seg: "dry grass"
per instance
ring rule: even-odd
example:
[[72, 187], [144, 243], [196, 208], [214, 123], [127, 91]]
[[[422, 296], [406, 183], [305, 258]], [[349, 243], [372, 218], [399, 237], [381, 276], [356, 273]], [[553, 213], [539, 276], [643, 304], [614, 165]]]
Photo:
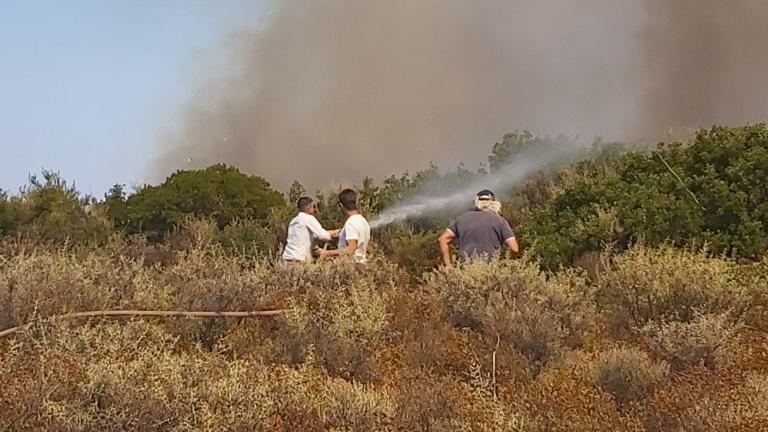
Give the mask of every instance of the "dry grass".
[[666, 377], [669, 366], [652, 361], [644, 352], [629, 348], [616, 348], [601, 354], [596, 363], [594, 374], [594, 382], [596, 386], [612, 395], [619, 406], [626, 407], [632, 402], [641, 400], [651, 394], [655, 389]]
[[[765, 262], [744, 268], [723, 260], [671, 250], [634, 249], [601, 271], [595, 288], [578, 272], [541, 273], [537, 264], [526, 260], [472, 263], [448, 273], [430, 272], [418, 280], [382, 258], [363, 269], [344, 261], [306, 266], [280, 266], [266, 260], [228, 255], [198, 227], [198, 236], [186, 239], [187, 250], [173, 246], [173, 259], [149, 263], [141, 245], [114, 242], [99, 250], [64, 250], [5, 244], [0, 259], [0, 318], [4, 327], [34, 320], [29, 330], [0, 340], [0, 430], [115, 431], [301, 430], [532, 431], [768, 431], [768, 337], [759, 328], [765, 273], [758, 271]], [[46, 317], [72, 311], [107, 308], [244, 310], [291, 307], [287, 316], [257, 320], [175, 319], [60, 321]]]

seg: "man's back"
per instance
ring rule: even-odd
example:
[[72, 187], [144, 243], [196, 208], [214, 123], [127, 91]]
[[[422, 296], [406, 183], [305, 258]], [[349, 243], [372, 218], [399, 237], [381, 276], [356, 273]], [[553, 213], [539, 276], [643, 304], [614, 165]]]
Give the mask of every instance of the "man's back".
[[363, 264], [367, 262], [367, 247], [370, 240], [370, 227], [366, 219], [361, 214], [356, 214], [349, 217], [346, 221], [339, 235], [339, 248], [346, 248], [348, 240], [357, 240], [357, 246], [354, 252], [353, 257], [355, 262]]
[[477, 210], [473, 210], [465, 213], [457, 218], [448, 228], [454, 235], [459, 242], [460, 246], [461, 255], [465, 257], [480, 255], [488, 255], [496, 253], [507, 240], [515, 236], [508, 222], [501, 216], [492, 212]]
[[286, 245], [282, 257], [284, 260], [295, 261], [311, 261], [311, 246], [313, 237], [323, 240], [330, 240], [331, 236], [320, 224], [314, 216], [300, 211], [289, 223]]

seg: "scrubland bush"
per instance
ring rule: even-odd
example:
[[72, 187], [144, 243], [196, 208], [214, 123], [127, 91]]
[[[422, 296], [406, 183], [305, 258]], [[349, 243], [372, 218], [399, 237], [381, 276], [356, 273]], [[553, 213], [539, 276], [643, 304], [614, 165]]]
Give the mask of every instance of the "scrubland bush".
[[673, 431], [694, 432], [739, 431], [762, 431], [768, 429], [768, 411], [765, 406], [768, 399], [768, 391], [765, 373], [732, 371], [714, 373], [707, 371], [701, 371], [683, 376], [674, 386], [669, 386], [658, 391], [648, 399], [647, 404], [638, 408], [637, 417], [644, 417], [646, 430], [653, 432]]
[[419, 274], [432, 269], [438, 264], [440, 258], [439, 251], [435, 246], [438, 233], [431, 230], [419, 232], [411, 228], [400, 225], [394, 225], [380, 231], [377, 240], [382, 250], [390, 260], [415, 274]]
[[3, 259], [0, 275], [0, 320], [5, 326], [24, 323], [34, 315], [42, 316], [87, 310], [102, 309], [114, 307], [124, 299], [132, 274], [140, 270], [135, 262], [118, 258], [114, 260], [109, 257], [95, 253], [88, 253], [80, 257], [63, 250], [50, 251], [37, 249], [25, 252]]
[[622, 330], [639, 329], [652, 321], [669, 321], [692, 322], [699, 314], [728, 313], [737, 321], [745, 316], [756, 303], [759, 287], [752, 284], [744, 284], [740, 274], [741, 270], [734, 262], [719, 258], [709, 258], [703, 253], [696, 253], [665, 247], [658, 249], [636, 246], [626, 253], [613, 258], [610, 271], [601, 273], [598, 283], [598, 298], [608, 321], [612, 327]]
[[448, 273], [435, 271], [427, 276], [426, 283], [429, 288], [436, 290], [445, 303], [450, 318], [457, 326], [466, 326], [482, 332], [489, 338], [494, 340], [498, 337], [500, 341], [523, 353], [539, 368], [559, 356], [562, 349], [578, 347], [592, 324], [593, 311], [592, 292], [581, 277], [572, 271], [562, 276], [549, 278], [540, 271], [537, 264], [523, 260], [511, 261], [474, 261]]
[[272, 256], [278, 251], [277, 236], [261, 223], [253, 221], [236, 221], [222, 229], [218, 236], [218, 241], [225, 252], [231, 255], [245, 257]]
[[672, 367], [677, 370], [692, 366], [703, 366], [711, 369], [715, 367], [718, 362], [728, 362], [723, 357], [734, 338], [738, 329], [731, 317], [726, 314], [697, 315], [692, 322], [679, 322], [675, 321], [658, 323], [652, 322], [645, 326], [642, 331], [650, 340], [652, 349], [657, 356], [669, 362]]
[[764, 257], [761, 262], [741, 266], [739, 274], [739, 283], [744, 286], [750, 287], [751, 296], [753, 296], [752, 307], [748, 309], [744, 315], [744, 322], [748, 325], [764, 331], [768, 331], [768, 257]]
[[107, 217], [94, 209], [92, 197], [83, 198], [73, 185], [64, 180], [57, 172], [43, 170], [41, 176], [32, 176], [18, 195], [9, 197], [0, 190], [0, 236], [21, 238], [30, 241], [70, 246], [92, 244], [104, 244], [113, 232], [111, 224]]
[[235, 362], [226, 363], [217, 355], [179, 349], [175, 339], [162, 329], [148, 323], [108, 324], [72, 327], [58, 322], [55, 327], [45, 324], [35, 327], [21, 349], [25, 361], [16, 363], [12, 374], [3, 376], [4, 383], [12, 392], [4, 395], [12, 416], [2, 415], [2, 422], [13, 430], [86, 430], [100, 431], [193, 429], [232, 429], [256, 427], [270, 414], [271, 408], [264, 369]]
[[629, 348], [616, 348], [601, 354], [596, 363], [594, 373], [594, 382], [596, 386], [612, 395], [619, 406], [626, 407], [629, 403], [640, 400], [651, 394], [658, 385], [666, 378], [668, 371], [667, 365], [654, 362], [644, 352]]
[[237, 359], [229, 360], [217, 353], [183, 349], [174, 338], [159, 327], [145, 323], [111, 324], [73, 328], [65, 325], [54, 328], [46, 324], [35, 327], [16, 355], [25, 355], [24, 361], [12, 361], [0, 381], [11, 390], [0, 396], [0, 406], [3, 410], [0, 425], [15, 430], [76, 430], [80, 431], [173, 430], [273, 430], [277, 427], [290, 431], [314, 418], [319, 422], [301, 430], [323, 430], [334, 427], [360, 431], [380, 428], [389, 422], [394, 413], [389, 394], [380, 388], [319, 376], [310, 363], [297, 369], [268, 368], [260, 364]]
[[[52, 247], [6, 243], [0, 256], [0, 308], [5, 326], [35, 321], [27, 330], [0, 340], [0, 430], [317, 430], [643, 431], [762, 430], [763, 387], [768, 369], [768, 339], [757, 327], [741, 326], [739, 322], [759, 319], [757, 303], [743, 298], [744, 290], [760, 291], [762, 263], [746, 267], [726, 266], [721, 259], [660, 250], [631, 251], [626, 260], [616, 257], [601, 272], [595, 288], [575, 269], [546, 273], [528, 259], [468, 263], [449, 272], [428, 272], [419, 280], [385, 259], [375, 258], [365, 268], [344, 260], [289, 266], [263, 259], [232, 255], [223, 250], [208, 222], [189, 226], [171, 261], [149, 264], [142, 244], [114, 240], [101, 249]], [[239, 310], [285, 308], [291, 311], [279, 317], [242, 320], [210, 319], [171, 319], [64, 321], [45, 317], [71, 311], [104, 308]], [[632, 310], [604, 293], [607, 288], [617, 295], [624, 286], [637, 286], [663, 295], [654, 296], [642, 328], [622, 312]], [[668, 256], [694, 283], [659, 275], [651, 266]], [[707, 282], [697, 279], [705, 264], [730, 269], [726, 277]], [[638, 332], [629, 338], [602, 331], [620, 322]], [[633, 277], [633, 285], [621, 285], [612, 272]], [[673, 365], [667, 380], [666, 363]]]
[[290, 360], [294, 362], [302, 362], [309, 347], [315, 350], [318, 360], [332, 376], [367, 381], [373, 376], [376, 363], [376, 349], [384, 340], [384, 332], [389, 320], [387, 310], [388, 292], [379, 292], [377, 287], [358, 281], [342, 290], [332, 290], [314, 289], [292, 300], [290, 313], [279, 319], [284, 325], [278, 336]]
[[328, 379], [322, 397], [327, 401], [320, 416], [326, 424], [333, 428], [358, 431], [378, 430], [390, 423], [394, 413], [394, 405], [389, 393], [371, 386], [336, 378]]
[[641, 420], [628, 415], [617, 408], [614, 398], [594, 385], [594, 356], [583, 352], [573, 352], [566, 355], [563, 360], [544, 370], [534, 381], [522, 388], [515, 387], [503, 390], [518, 407], [518, 412], [526, 419], [525, 430], [539, 432], [598, 431], [644, 431]]

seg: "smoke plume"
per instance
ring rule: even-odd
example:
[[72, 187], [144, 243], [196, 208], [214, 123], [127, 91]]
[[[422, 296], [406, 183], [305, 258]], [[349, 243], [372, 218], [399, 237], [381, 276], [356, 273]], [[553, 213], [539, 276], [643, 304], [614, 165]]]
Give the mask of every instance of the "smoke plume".
[[589, 148], [576, 142], [561, 137], [557, 139], [547, 139], [541, 142], [541, 147], [525, 147], [519, 153], [499, 167], [486, 175], [479, 176], [459, 187], [447, 187], [438, 180], [422, 186], [419, 192], [384, 210], [371, 221], [371, 228], [374, 229], [417, 216], [429, 215], [442, 211], [466, 208], [477, 192], [483, 189], [489, 189], [496, 192], [502, 192], [509, 186], [524, 180], [538, 171], [553, 169], [573, 161], [580, 160], [586, 156]]
[[312, 187], [423, 168], [431, 161], [447, 167], [463, 161], [472, 165], [485, 159], [492, 143], [507, 131], [526, 129], [543, 134], [603, 136], [613, 139], [655, 138], [669, 128], [721, 122], [757, 121], [766, 118], [768, 59], [762, 52], [768, 44], [768, 27], [762, 22], [768, 14], [768, 3], [763, 0], [389, 0], [281, 0], [273, 5], [260, 30], [238, 36], [229, 77], [202, 89], [185, 109], [177, 130], [170, 132], [155, 170], [155, 180], [178, 168], [197, 168], [221, 161], [263, 176], [283, 189], [295, 178]]
[[654, 133], [664, 128], [680, 128], [706, 126], [716, 123], [729, 124], [766, 121], [768, 116], [768, 57], [765, 53], [768, 42], [768, 2], [761, 0], [735, 0], [731, 1], [709, 0], [643, 0], [645, 16], [639, 38], [639, 52], [637, 68], [641, 73], [636, 84], [642, 91], [636, 133]]

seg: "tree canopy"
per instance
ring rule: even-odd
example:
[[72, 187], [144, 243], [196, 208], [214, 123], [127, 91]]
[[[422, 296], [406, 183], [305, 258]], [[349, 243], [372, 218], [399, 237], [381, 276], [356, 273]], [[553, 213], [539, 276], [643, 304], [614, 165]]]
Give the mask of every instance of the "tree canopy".
[[185, 170], [174, 173], [158, 186], [146, 186], [126, 198], [121, 186], [113, 188], [106, 200], [109, 213], [116, 223], [131, 233], [143, 232], [161, 236], [178, 226], [189, 216], [211, 218], [222, 228], [237, 219], [265, 219], [272, 207], [283, 206], [285, 202], [283, 196], [272, 188], [266, 180], [258, 176], [242, 174], [237, 168], [222, 165], [214, 165], [202, 170]]

